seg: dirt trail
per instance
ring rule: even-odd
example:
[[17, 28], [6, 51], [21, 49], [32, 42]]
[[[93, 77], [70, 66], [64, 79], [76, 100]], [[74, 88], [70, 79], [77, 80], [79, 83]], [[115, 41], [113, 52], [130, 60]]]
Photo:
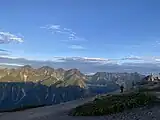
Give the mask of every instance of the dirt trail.
[[[87, 102], [92, 101], [96, 98], [94, 97], [89, 97], [91, 98], [86, 98], [79, 100], [70, 101], [62, 104], [57, 104], [57, 105], [41, 107], [32, 109], [30, 109], [23, 111], [12, 112], [0, 113], [0, 120], [78, 120], [82, 117], [79, 118], [75, 117], [67, 116], [67, 112], [71, 109], [83, 104]], [[117, 91], [109, 93], [110, 94], [119, 94], [119, 91]], [[92, 117], [91, 117], [92, 119], [94, 118]], [[88, 117], [87, 120], [89, 119], [90, 120]]]
[[[94, 97], [92, 98], [86, 98], [82, 100], [77, 100], [71, 101], [61, 104], [50, 106], [42, 107], [38, 108], [30, 109], [23, 111], [12, 112], [4, 113], [0, 113], [0, 120], [33, 120], [31, 119], [36, 120], [51, 120], [48, 117], [52, 116], [54, 119], [54, 116], [60, 116], [65, 114], [66, 116], [66, 112], [75, 107], [83, 104], [89, 101], [91, 101], [95, 98]], [[58, 120], [57, 118], [56, 120]]]

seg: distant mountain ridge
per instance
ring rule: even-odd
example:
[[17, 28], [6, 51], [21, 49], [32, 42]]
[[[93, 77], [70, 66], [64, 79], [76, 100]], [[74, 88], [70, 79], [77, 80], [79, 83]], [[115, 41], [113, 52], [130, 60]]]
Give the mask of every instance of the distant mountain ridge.
[[108, 83], [119, 84], [117, 85], [123, 84], [127, 81], [139, 81], [143, 78], [145, 77], [145, 76], [135, 72], [136, 73], [114, 73], [98, 72], [92, 75], [85, 75], [78, 70], [79, 69], [74, 69], [64, 70], [63, 68], [55, 69], [48, 66], [44, 66], [36, 69], [31, 67], [30, 65], [26, 65], [24, 66], [19, 68], [13, 69], [0, 69], [0, 82], [26, 82], [41, 83], [41, 84], [49, 86], [54, 85], [57, 87], [64, 87], [72, 85], [74, 86], [78, 86], [82, 88], [84, 88], [88, 85], [86, 84], [103, 85], [107, 85]]
[[118, 84], [119, 85], [123, 84], [127, 84], [128, 81], [131, 81], [136, 83], [137, 82], [141, 81], [145, 76], [146, 75], [141, 75], [141, 74], [134, 72], [136, 73], [110, 73], [102, 72], [98, 72], [93, 75], [89, 75], [87, 76], [88, 78], [88, 82], [91, 84], [97, 84], [104, 85], [108, 83], [109, 82], [114, 82]]
[[137, 73], [114, 73], [98, 72], [93, 75], [85, 75], [82, 73], [77, 69], [64, 70], [63, 68], [55, 69], [48, 66], [44, 66], [40, 68], [35, 69], [28, 65], [22, 67], [14, 69], [15, 68], [9, 69], [0, 69], [0, 111], [3, 110], [8, 110], [23, 106], [31, 105], [32, 106], [56, 104], [68, 101], [73, 100], [90, 95], [92, 95], [104, 93], [113, 91], [119, 89], [119, 85], [125, 83], [129, 85], [130, 83], [125, 81], [140, 81], [144, 76]]
[[37, 82], [42, 84], [45, 85], [49, 86], [55, 84], [58, 86], [64, 85], [62, 86], [76, 85], [81, 87], [82, 88], [86, 87], [84, 82], [86, 78], [81, 72], [76, 69], [65, 70], [61, 68], [60, 69], [56, 69], [46, 66], [40, 67], [42, 68], [35, 69], [28, 65], [15, 69], [1, 69], [0, 72], [0, 82], [30, 82], [37, 83]]

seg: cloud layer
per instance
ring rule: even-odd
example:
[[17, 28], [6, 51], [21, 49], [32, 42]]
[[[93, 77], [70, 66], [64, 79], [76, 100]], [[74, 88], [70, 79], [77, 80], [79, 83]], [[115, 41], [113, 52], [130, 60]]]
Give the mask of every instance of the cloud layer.
[[73, 45], [69, 46], [69, 48], [77, 50], [84, 50], [85, 48], [83, 46], [79, 45]]
[[72, 41], [85, 41], [87, 40], [82, 37], [78, 36], [76, 32], [75, 32], [71, 29], [62, 27], [59, 25], [47, 25], [42, 27], [40, 27], [48, 30], [53, 34], [58, 34], [63, 35], [67, 37], [66, 40], [64, 40], [62, 41], [67, 41], [67, 40]]
[[[0, 44], [10, 44], [8, 43], [14, 42], [18, 43], [23, 42], [23, 37], [20, 37], [15, 35], [8, 32], [4, 32], [0, 31]], [[0, 49], [0, 55], [3, 56], [9, 56], [10, 55], [9, 51], [2, 49]]]
[[[10, 65], [16, 67], [14, 66], [30, 65], [34, 67], [49, 66], [55, 68], [62, 68], [66, 69], [77, 68], [83, 72], [89, 74], [89, 73], [102, 72], [139, 72], [143, 74], [154, 73], [159, 73], [160, 69], [160, 60], [157, 60], [158, 57], [154, 57], [157, 59], [146, 59], [144, 56], [144, 60], [142, 60], [146, 62], [139, 62], [139, 60], [134, 60], [130, 58], [132, 57], [127, 58], [113, 59], [95, 58], [81, 57], [53, 57], [53, 59], [49, 61], [45, 61], [29, 60], [22, 58], [14, 58], [0, 57], [0, 60], [1, 66], [6, 66], [8, 67]], [[141, 59], [143, 59], [142, 57]]]
[[23, 42], [23, 38], [15, 35], [8, 32], [0, 32], [0, 44], [7, 44], [11, 42]]

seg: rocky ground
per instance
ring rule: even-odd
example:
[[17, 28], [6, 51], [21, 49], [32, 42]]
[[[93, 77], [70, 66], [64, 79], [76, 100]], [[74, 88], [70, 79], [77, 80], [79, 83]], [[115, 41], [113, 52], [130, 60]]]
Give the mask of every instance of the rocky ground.
[[[87, 98], [79, 100], [72, 101], [61, 104], [56, 105], [52, 106], [48, 106], [44, 107], [31, 109], [23, 111], [12, 112], [8, 113], [0, 113], [0, 120], [160, 120], [160, 106], [158, 105], [152, 107], [148, 107], [138, 108], [123, 112], [124, 113], [119, 113], [111, 115], [105, 116], [94, 116], [89, 117], [69, 116], [67, 114], [69, 110], [85, 103], [89, 101], [92, 101], [95, 97], [91, 98]], [[158, 97], [159, 95], [159, 91], [158, 93]], [[116, 92], [115, 94], [117, 94]]]
[[160, 106], [156, 106], [149, 108], [145, 107], [143, 108], [139, 108], [128, 111], [126, 111], [122, 113], [115, 114], [107, 116], [88, 117], [78, 117], [68, 116], [67, 114], [68, 110], [69, 110], [74, 107], [90, 100], [92, 99], [87, 99], [85, 100], [78, 100], [59, 105], [49, 106], [41, 108], [37, 108], [23, 111], [7, 113], [1, 113], [0, 116], [0, 120], [159, 120], [160, 118]]
[[160, 106], [154, 106], [156, 107], [148, 108], [139, 108], [132, 110], [121, 113], [116, 114], [107, 116], [101, 117], [102, 118], [97, 120], [102, 120], [100, 119], [105, 120], [160, 120]]

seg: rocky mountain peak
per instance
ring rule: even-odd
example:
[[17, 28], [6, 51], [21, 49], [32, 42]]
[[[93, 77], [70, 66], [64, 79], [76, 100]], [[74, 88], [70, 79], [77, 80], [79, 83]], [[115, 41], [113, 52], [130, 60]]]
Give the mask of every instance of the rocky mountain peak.
[[59, 68], [55, 70], [59, 72], [63, 72], [66, 71], [62, 68]]
[[50, 74], [54, 72], [54, 68], [52, 68], [48, 66], [44, 66], [36, 70], [38, 72], [43, 72], [45, 73], [48, 72], [46, 73], [50, 72]]
[[30, 65], [26, 65], [20, 68], [28, 69], [32, 69], [32, 67]]
[[20, 71], [30, 71], [34, 69], [29, 65], [26, 65], [24, 66], [19, 68]]
[[64, 73], [68, 76], [69, 75], [74, 75], [75, 74], [79, 76], [85, 76], [77, 69], [71, 69], [69, 70], [68, 70]]
[[40, 69], [49, 70], [53, 70], [54, 72], [54, 68], [52, 68], [48, 66], [44, 66], [38, 69], [42, 70]]

